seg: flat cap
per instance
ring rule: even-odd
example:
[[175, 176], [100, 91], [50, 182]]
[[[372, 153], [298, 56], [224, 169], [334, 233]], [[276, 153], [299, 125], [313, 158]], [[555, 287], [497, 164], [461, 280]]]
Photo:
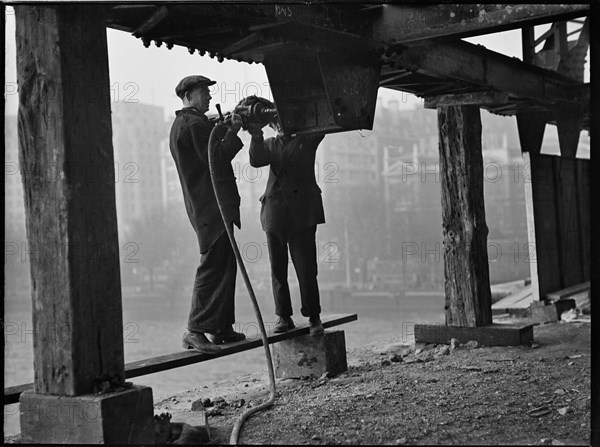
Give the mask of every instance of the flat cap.
[[209, 78], [199, 75], [192, 75], [184, 78], [179, 82], [175, 89], [175, 93], [179, 98], [183, 99], [186, 91], [193, 87], [200, 85], [206, 85], [208, 86], [216, 84], [216, 81], [210, 80]]

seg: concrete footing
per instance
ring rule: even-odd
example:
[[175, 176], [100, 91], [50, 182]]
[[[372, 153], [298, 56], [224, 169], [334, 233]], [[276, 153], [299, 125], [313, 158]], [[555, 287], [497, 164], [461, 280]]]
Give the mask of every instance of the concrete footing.
[[52, 444], [155, 444], [152, 389], [144, 386], [133, 386], [129, 389], [102, 394], [71, 396], [40, 394], [28, 391], [20, 395], [21, 443]]
[[517, 324], [513, 325], [495, 324], [477, 327], [448, 326], [441, 324], [415, 324], [414, 328], [415, 340], [416, 343], [448, 344], [453, 337], [463, 343], [473, 340], [484, 346], [515, 346], [523, 344], [530, 344], [533, 340], [533, 324]]
[[273, 345], [273, 358], [275, 369], [275, 374], [277, 378], [319, 377], [326, 372], [333, 376], [347, 371], [347, 365], [345, 339], [344, 331], [326, 331], [324, 335], [315, 337], [307, 335], [279, 342]]

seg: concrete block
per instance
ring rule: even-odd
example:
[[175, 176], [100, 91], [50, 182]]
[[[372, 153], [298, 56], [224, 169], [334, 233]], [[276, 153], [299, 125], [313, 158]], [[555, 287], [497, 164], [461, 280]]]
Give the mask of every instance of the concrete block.
[[559, 317], [558, 316], [556, 307], [552, 304], [547, 304], [543, 301], [537, 301], [530, 304], [530, 316], [531, 320], [538, 324], [550, 323], [558, 321]]
[[315, 337], [306, 335], [279, 342], [273, 345], [273, 358], [275, 369], [276, 378], [297, 378], [305, 376], [318, 377], [327, 371], [332, 377], [347, 370], [347, 365], [345, 339], [344, 331], [326, 331], [324, 335]]
[[152, 389], [144, 386], [133, 386], [124, 390], [100, 394], [72, 396], [40, 394], [28, 391], [21, 394], [20, 403], [21, 443], [51, 444], [55, 443], [78, 444], [155, 444]]
[[415, 340], [416, 343], [449, 344], [452, 338], [456, 339], [461, 343], [466, 343], [469, 341], [477, 341], [479, 345], [490, 346], [515, 346], [523, 344], [530, 344], [533, 340], [533, 325], [529, 324], [495, 324], [477, 327], [447, 326], [443, 324], [415, 324], [414, 328]]

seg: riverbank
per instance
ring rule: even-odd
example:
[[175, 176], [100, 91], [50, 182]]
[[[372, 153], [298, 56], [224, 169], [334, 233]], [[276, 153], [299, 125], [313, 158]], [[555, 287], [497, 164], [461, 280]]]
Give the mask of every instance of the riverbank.
[[[452, 350], [443, 346], [424, 346], [422, 352], [407, 351], [398, 339], [391, 339], [348, 350], [349, 370], [340, 376], [310, 380], [277, 380], [278, 397], [273, 407], [250, 418], [246, 423], [239, 440], [245, 444], [512, 444], [587, 445], [590, 437], [590, 324], [586, 322], [559, 323], [534, 327], [534, 345], [514, 347], [474, 347], [463, 344]], [[227, 443], [235, 420], [245, 408], [263, 401], [268, 396], [268, 378], [264, 371], [190, 390], [156, 402], [155, 413], [170, 412], [174, 420], [193, 422], [192, 403], [207, 398], [216, 403], [206, 409], [214, 443]]]
[[[277, 400], [273, 407], [250, 418], [244, 426], [239, 441], [243, 444], [303, 444], [406, 445], [443, 444], [466, 445], [588, 445], [590, 441], [590, 322], [548, 323], [534, 328], [534, 343], [530, 346], [506, 347], [476, 347], [465, 341], [454, 349], [444, 345], [407, 348], [398, 337], [348, 350], [349, 371], [336, 377], [307, 380], [277, 380]], [[201, 423], [201, 412], [190, 410], [208, 397], [213, 404], [205, 408], [214, 443], [227, 443], [234, 423], [244, 409], [263, 401], [268, 395], [268, 378], [265, 370], [198, 387], [155, 402], [155, 414], [171, 412], [173, 422], [182, 421], [197, 425]], [[5, 438], [5, 442], [18, 442], [19, 436]]]

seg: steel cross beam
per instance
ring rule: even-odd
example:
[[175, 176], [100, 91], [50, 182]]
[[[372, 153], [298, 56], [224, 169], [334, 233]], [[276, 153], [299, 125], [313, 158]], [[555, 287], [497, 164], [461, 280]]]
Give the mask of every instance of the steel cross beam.
[[389, 58], [395, 66], [418, 71], [445, 79], [453, 79], [477, 87], [496, 90], [508, 93], [517, 97], [535, 99], [547, 102], [553, 102], [557, 100], [578, 101], [583, 94], [581, 88], [583, 84], [571, 80], [552, 71], [532, 66], [521, 61], [463, 41], [415, 46], [400, 50], [398, 55]]
[[498, 4], [466, 4], [417, 6], [409, 5], [390, 5], [383, 6], [380, 16], [374, 20], [369, 38], [387, 44], [404, 43], [435, 39], [444, 39], [449, 40], [525, 27], [553, 21], [562, 21], [585, 15], [590, 11], [589, 4], [555, 4], [551, 5], [539, 4], [516, 4], [512, 5]]

